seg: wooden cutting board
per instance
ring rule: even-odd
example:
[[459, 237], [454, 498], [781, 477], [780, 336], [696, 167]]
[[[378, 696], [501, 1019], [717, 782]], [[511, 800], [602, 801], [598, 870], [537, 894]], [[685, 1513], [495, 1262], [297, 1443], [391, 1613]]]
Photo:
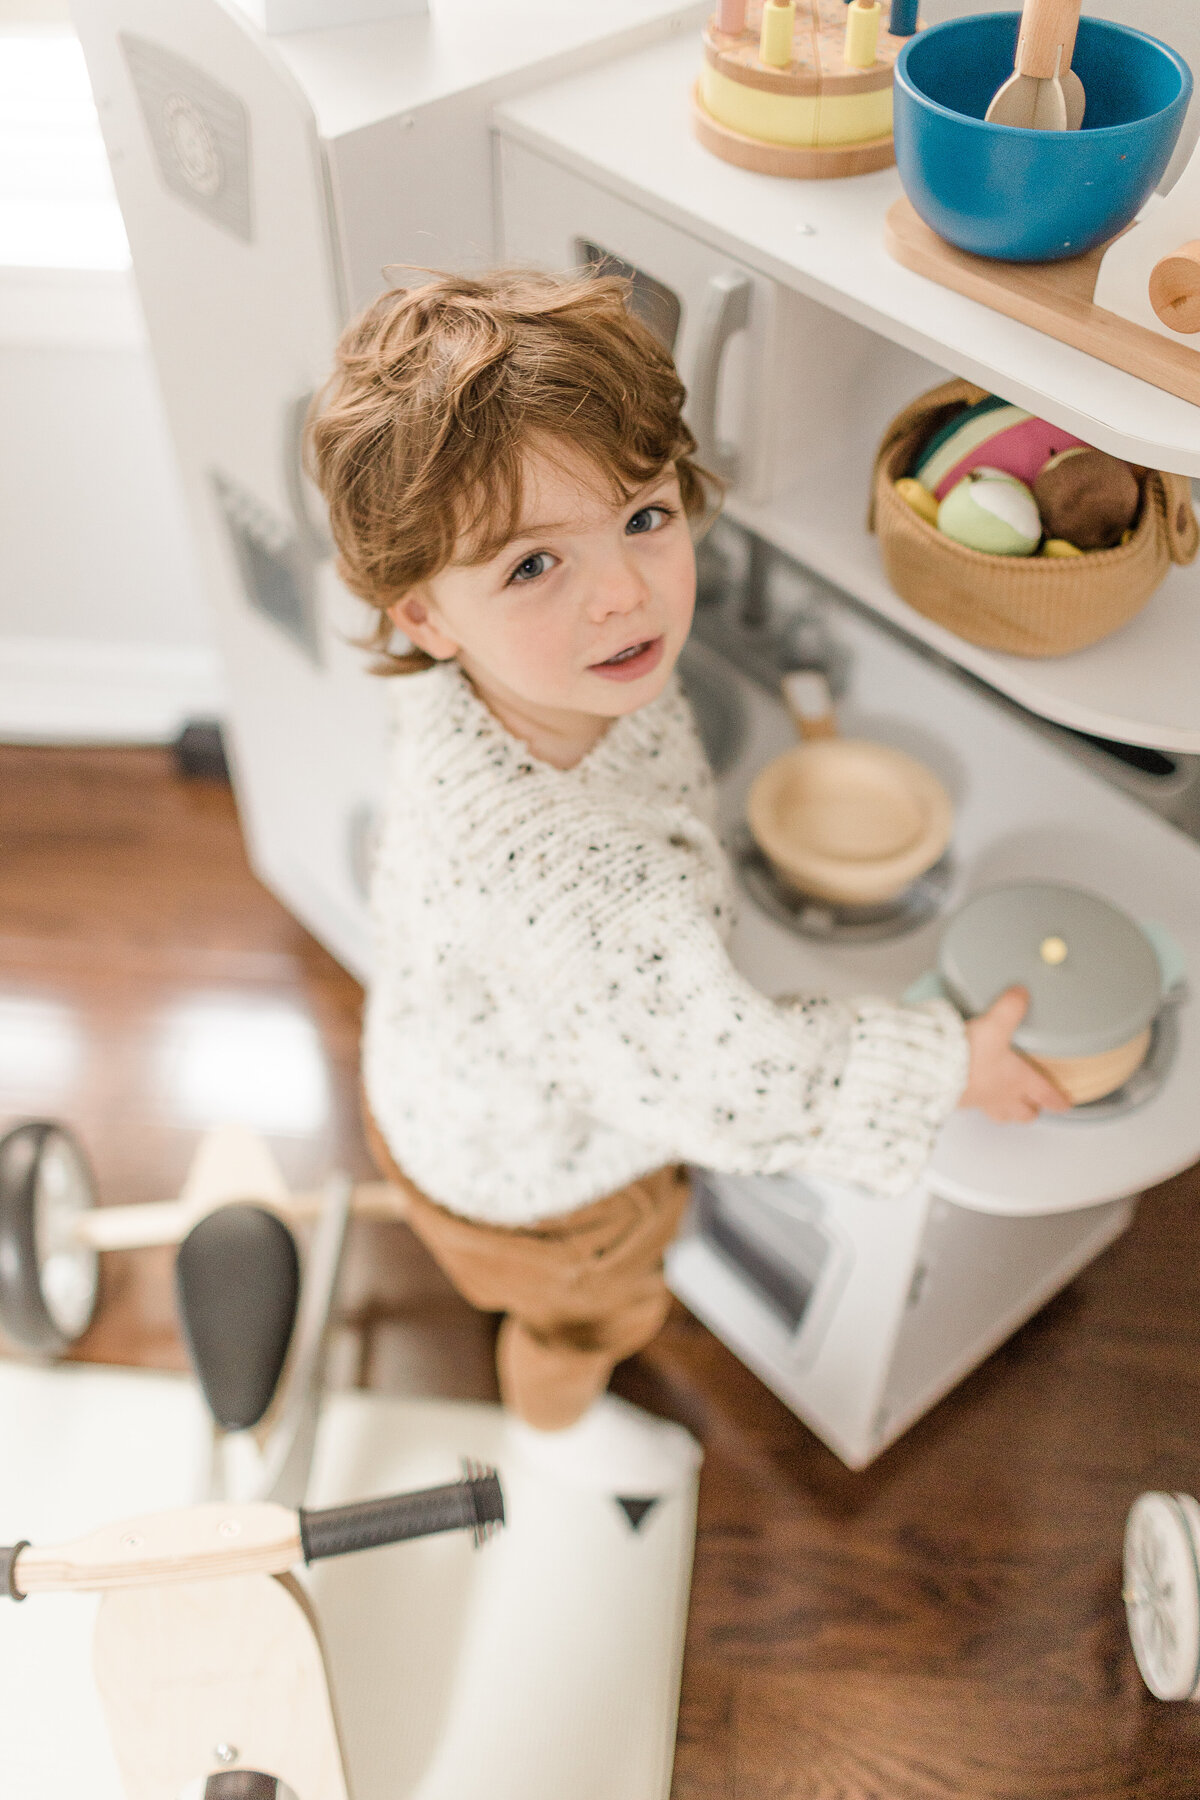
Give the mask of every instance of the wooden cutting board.
[[1200, 405], [1200, 348], [1173, 341], [1095, 305], [1093, 297], [1106, 244], [1080, 257], [1047, 264], [1007, 263], [975, 256], [946, 243], [921, 219], [907, 198], [900, 198], [889, 211], [885, 225], [885, 244], [892, 257], [904, 266], [1194, 404]]

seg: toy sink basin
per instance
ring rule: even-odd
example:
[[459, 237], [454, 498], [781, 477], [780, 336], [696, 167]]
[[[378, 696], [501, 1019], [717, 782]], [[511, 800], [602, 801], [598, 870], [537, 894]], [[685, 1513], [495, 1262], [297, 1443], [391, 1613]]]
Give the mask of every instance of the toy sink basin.
[[1086, 113], [1081, 131], [1041, 131], [988, 123], [983, 115], [996, 91], [1012, 73], [1020, 14], [1005, 12], [949, 20], [911, 37], [896, 61], [894, 119], [896, 161], [909, 201], [929, 226], [950, 243], [980, 256], [1011, 261], [1054, 261], [1079, 255], [1113, 237], [1131, 222], [1163, 176], [1182, 126], [1193, 86], [1190, 68], [1176, 52], [1152, 37], [1122, 25], [1087, 17], [1081, 19], [1072, 65], [1086, 92]]
[[787, 887], [801, 894], [842, 906], [874, 907], [892, 900], [940, 859], [949, 840], [953, 821], [952, 805], [944, 787], [926, 766], [890, 746], [859, 739], [828, 738], [801, 743], [763, 767], [756, 778], [747, 798], [747, 816], [753, 836]]

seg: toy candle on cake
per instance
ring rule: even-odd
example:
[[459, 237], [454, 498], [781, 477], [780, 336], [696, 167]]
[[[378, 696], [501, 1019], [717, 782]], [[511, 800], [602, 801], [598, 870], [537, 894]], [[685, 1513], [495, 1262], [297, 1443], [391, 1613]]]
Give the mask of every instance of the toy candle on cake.
[[694, 124], [699, 141], [723, 159], [758, 172], [807, 178], [858, 174], [893, 163], [892, 88], [894, 62], [906, 38], [917, 30], [917, 0], [892, 0], [887, 14], [878, 0], [724, 0], [720, 0], [704, 32], [704, 64], [694, 94]]

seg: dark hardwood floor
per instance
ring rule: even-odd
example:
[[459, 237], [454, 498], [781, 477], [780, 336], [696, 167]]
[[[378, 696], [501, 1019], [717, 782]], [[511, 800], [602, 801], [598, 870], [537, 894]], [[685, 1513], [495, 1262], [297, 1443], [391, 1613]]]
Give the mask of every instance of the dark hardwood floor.
[[[1200, 1492], [1200, 1169], [1148, 1195], [1130, 1232], [867, 1472], [851, 1475], [682, 1308], [647, 1352], [618, 1371], [621, 1392], [690, 1425], [706, 1449], [674, 1793], [678, 1800], [1193, 1800], [1200, 1796], [1200, 1706], [1158, 1704], [1142, 1688], [1126, 1638], [1119, 1592], [1121, 1535], [1128, 1504], [1146, 1486]], [[230, 793], [218, 783], [180, 780], [166, 751], [77, 751], [0, 747], [0, 1122], [31, 1114], [64, 1118], [88, 1144], [107, 1201], [138, 1201], [175, 1193], [202, 1129], [233, 1115], [265, 1132], [292, 1182], [315, 1183], [334, 1162], [364, 1174], [369, 1165], [355, 1110], [359, 989], [256, 882], [245, 862]], [[490, 1326], [456, 1298], [404, 1227], [355, 1227], [336, 1362], [341, 1378], [392, 1391], [491, 1397]], [[167, 1254], [147, 1251], [107, 1256], [102, 1309], [78, 1355], [96, 1360], [182, 1367]]]

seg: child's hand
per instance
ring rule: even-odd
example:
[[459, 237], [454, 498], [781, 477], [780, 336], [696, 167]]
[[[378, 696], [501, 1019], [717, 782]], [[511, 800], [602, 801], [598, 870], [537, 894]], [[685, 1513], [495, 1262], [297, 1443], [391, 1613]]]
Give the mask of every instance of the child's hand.
[[1047, 1076], [1012, 1048], [1010, 1039], [1029, 1007], [1029, 992], [1018, 985], [1005, 991], [985, 1013], [965, 1023], [970, 1057], [967, 1083], [958, 1106], [978, 1109], [997, 1122], [1029, 1122], [1036, 1118], [1040, 1109], [1056, 1112], [1069, 1110], [1070, 1102]]

